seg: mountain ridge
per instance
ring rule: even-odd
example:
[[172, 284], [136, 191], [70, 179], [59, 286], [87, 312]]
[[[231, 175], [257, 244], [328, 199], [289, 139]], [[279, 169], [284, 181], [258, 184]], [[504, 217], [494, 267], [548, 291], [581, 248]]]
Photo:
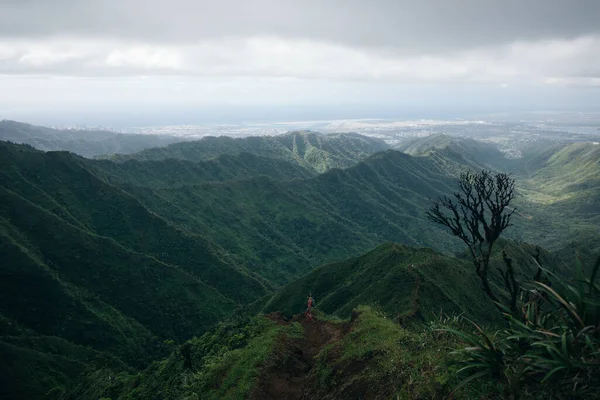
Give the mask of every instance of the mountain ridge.
[[131, 159], [156, 161], [170, 158], [195, 162], [208, 160], [224, 154], [235, 155], [246, 152], [289, 161], [321, 173], [333, 167], [347, 167], [371, 154], [389, 147], [383, 141], [376, 139], [356, 134], [331, 134], [325, 135], [312, 132], [300, 131], [296, 131], [276, 136], [253, 136], [245, 138], [215, 137], [205, 137], [196, 141], [172, 144], [164, 148], [149, 149], [136, 154], [126, 155], [116, 155], [107, 157], [114, 161], [121, 162]]
[[162, 146], [183, 140], [174, 136], [162, 135], [126, 134], [99, 130], [63, 130], [34, 125], [3, 119], [0, 123], [0, 140], [21, 144], [27, 144], [43, 151], [69, 151], [89, 158], [109, 153], [132, 153], [156, 146]]
[[[297, 161], [251, 153], [223, 154], [206, 161], [172, 160], [122, 162], [86, 159], [68, 152], [41, 152], [29, 146], [0, 142], [0, 350], [0, 370], [8, 370], [7, 357], [22, 356], [54, 378], [48, 382], [73, 382], [73, 367], [88, 357], [97, 374], [103, 373], [104, 354], [121, 360], [111, 367], [115, 375], [163, 357], [167, 349], [194, 336], [211, 332], [215, 323], [265, 305], [294, 314], [302, 310], [306, 291], [314, 291], [319, 308], [347, 316], [359, 304], [372, 303], [393, 317], [425, 320], [443, 304], [448, 312], [472, 314], [478, 320], [493, 322], [482, 310], [486, 304], [466, 258], [447, 255], [462, 248], [460, 242], [422, 216], [431, 198], [453, 194], [458, 167], [475, 168], [474, 160], [447, 149], [424, 156], [413, 156], [389, 149], [355, 158], [346, 169], [329, 164], [325, 172], [299, 165]], [[577, 197], [590, 211], [573, 209], [574, 220], [561, 220], [547, 204], [535, 209], [523, 199], [519, 199], [518, 231], [507, 230], [508, 237], [530, 238], [536, 229], [559, 246], [570, 236], [553, 226], [566, 226], [581, 230], [581, 214], [595, 211], [596, 203]], [[572, 150], [555, 157], [535, 170], [552, 178], [560, 169], [575, 170], [593, 196], [597, 154]], [[509, 246], [511, 258], [531, 259], [534, 247]], [[291, 135], [291, 154], [306, 155]], [[30, 330], [18, 336], [11, 327], [21, 324]], [[100, 359], [80, 349], [89, 345]], [[531, 275], [531, 265], [525, 262], [524, 277]], [[48, 344], [54, 341], [63, 353], [56, 353]], [[164, 361], [150, 367], [162, 371]], [[13, 336], [39, 338], [30, 342]], [[390, 240], [398, 244], [378, 246]], [[571, 249], [587, 241], [575, 241]], [[544, 266], [556, 265], [544, 258]], [[578, 189], [565, 185], [566, 192]], [[437, 251], [417, 247], [435, 247]]]

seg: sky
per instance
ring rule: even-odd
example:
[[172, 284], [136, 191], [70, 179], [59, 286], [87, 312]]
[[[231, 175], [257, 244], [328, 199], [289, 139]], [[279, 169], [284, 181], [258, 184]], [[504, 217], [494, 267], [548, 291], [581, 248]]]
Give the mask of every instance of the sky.
[[500, 111], [568, 109], [600, 110], [600, 0], [297, 0], [167, 0], [0, 0], [0, 117], [43, 123], [85, 123], [107, 125], [139, 125], [212, 122], [217, 123], [288, 119], [442, 117]]

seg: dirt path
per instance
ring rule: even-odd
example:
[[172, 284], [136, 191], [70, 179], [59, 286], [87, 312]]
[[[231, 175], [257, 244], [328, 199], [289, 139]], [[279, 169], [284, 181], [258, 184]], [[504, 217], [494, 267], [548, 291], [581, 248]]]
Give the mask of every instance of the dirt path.
[[252, 398], [257, 399], [284, 399], [299, 400], [304, 399], [307, 391], [305, 386], [307, 377], [315, 365], [315, 358], [325, 345], [340, 340], [348, 330], [348, 326], [344, 324], [336, 324], [331, 322], [314, 319], [311, 323], [302, 316], [297, 316], [287, 322], [280, 313], [272, 313], [266, 317], [282, 325], [297, 321], [304, 327], [304, 334], [302, 338], [291, 339], [287, 338], [281, 342], [277, 356], [272, 365], [268, 366], [259, 379], [258, 387], [254, 392]]

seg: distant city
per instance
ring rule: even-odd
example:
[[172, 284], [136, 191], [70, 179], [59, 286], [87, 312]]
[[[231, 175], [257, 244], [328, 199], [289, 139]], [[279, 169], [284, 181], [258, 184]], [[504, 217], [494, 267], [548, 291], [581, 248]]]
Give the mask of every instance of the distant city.
[[207, 136], [227, 136], [237, 138], [252, 136], [277, 135], [296, 130], [308, 130], [326, 134], [333, 133], [351, 132], [380, 139], [393, 146], [412, 138], [423, 137], [435, 134], [446, 134], [452, 136], [476, 139], [497, 144], [509, 159], [522, 157], [520, 149], [524, 143], [542, 140], [551, 141], [597, 141], [600, 136], [600, 112], [538, 112], [517, 114], [488, 114], [476, 119], [451, 119], [443, 120], [427, 119], [413, 120], [359, 119], [300, 121], [238, 124], [177, 125], [124, 128], [79, 125], [71, 126], [53, 126], [53, 128], [79, 130], [102, 130], [120, 133], [131, 133], [149, 135], [173, 136], [183, 140], [197, 140]]

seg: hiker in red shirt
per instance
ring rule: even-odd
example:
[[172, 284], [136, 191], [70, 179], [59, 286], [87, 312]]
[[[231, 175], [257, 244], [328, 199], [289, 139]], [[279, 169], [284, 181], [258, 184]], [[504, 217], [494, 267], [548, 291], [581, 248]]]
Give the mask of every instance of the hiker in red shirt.
[[310, 293], [308, 295], [308, 304], [307, 309], [305, 313], [305, 315], [309, 321], [312, 321], [313, 320], [312, 313], [312, 308], [314, 307], [315, 303]]

